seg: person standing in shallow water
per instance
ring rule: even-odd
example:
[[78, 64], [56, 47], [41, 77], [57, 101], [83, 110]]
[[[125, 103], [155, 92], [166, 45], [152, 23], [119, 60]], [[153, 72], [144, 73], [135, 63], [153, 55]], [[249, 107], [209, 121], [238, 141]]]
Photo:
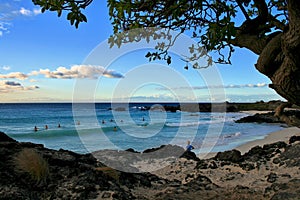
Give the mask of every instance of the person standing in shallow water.
[[186, 151], [190, 151], [189, 152], [195, 148], [191, 145], [191, 144], [189, 140], [187, 142]]
[[113, 131], [117, 131], [118, 130], [116, 126], [114, 126]]

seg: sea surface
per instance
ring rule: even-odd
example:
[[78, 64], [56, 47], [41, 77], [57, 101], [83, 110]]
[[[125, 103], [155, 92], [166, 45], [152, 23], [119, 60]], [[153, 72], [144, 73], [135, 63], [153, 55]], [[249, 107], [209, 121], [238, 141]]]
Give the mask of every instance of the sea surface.
[[[41, 144], [48, 148], [55, 149], [64, 149], [73, 151], [79, 153], [87, 153], [104, 149], [113, 149], [124, 150], [132, 148], [138, 151], [161, 146], [159, 145], [173, 144], [185, 147], [188, 139], [195, 148], [195, 153], [202, 153], [223, 151], [232, 149], [247, 142], [263, 138], [270, 133], [284, 128], [279, 124], [235, 123], [235, 120], [248, 115], [244, 113], [218, 113], [196, 112], [166, 112], [163, 108], [164, 105], [173, 106], [179, 105], [175, 103], [132, 103], [126, 104], [94, 103], [79, 103], [75, 104], [69, 103], [8, 103], [0, 104], [0, 131], [4, 132], [18, 141], [25, 142], [31, 142]], [[39, 130], [34, 131], [35, 125]], [[147, 111], [147, 107], [152, 109]]]

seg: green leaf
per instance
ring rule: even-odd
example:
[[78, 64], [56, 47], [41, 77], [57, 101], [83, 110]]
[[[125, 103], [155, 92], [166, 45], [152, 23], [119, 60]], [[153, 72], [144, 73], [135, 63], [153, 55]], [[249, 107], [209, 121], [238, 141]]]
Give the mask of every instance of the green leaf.
[[87, 17], [83, 14], [81, 14], [82, 20], [85, 22], [87, 22]]
[[152, 55], [149, 51], [145, 56], [147, 58], [151, 56]]
[[73, 13], [71, 12], [69, 12], [67, 16], [67, 20], [71, 20]]
[[169, 55], [167, 59], [167, 64], [170, 65], [171, 63], [171, 57]]
[[62, 12], [61, 8], [60, 10], [57, 10], [58, 16], [59, 18], [61, 16]]

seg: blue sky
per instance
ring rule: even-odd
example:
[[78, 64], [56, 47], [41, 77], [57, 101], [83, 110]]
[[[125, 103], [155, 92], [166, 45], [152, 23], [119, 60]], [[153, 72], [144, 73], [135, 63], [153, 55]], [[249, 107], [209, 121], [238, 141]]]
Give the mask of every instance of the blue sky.
[[[84, 12], [88, 19], [88, 23], [81, 23], [78, 29], [70, 25], [64, 14], [59, 19], [56, 13], [47, 11], [41, 15], [39, 7], [35, 7], [30, 0], [1, 0], [0, 6], [0, 102], [69, 102], [73, 100], [84, 101], [107, 101], [116, 100], [149, 101], [214, 101], [222, 100], [211, 96], [211, 91], [207, 89], [207, 82], [206, 77], [202, 77], [202, 72], [190, 69], [184, 71], [184, 63], [178, 55], [174, 55], [172, 63], [169, 67], [163, 62], [157, 62], [149, 63], [144, 56], [147, 51], [140, 49], [141, 44], [136, 44], [135, 48], [125, 54], [114, 55], [114, 59], [110, 61], [109, 65], [103, 66], [104, 60], [110, 58], [107, 52], [119, 52], [115, 49], [109, 50], [103, 49], [108, 38], [112, 33], [112, 27], [109, 21], [108, 11], [105, 1], [95, 0]], [[225, 94], [225, 100], [236, 102], [253, 102], [263, 100], [283, 99], [267, 86], [271, 81], [254, 68], [258, 56], [245, 49], [237, 49], [232, 58], [232, 65], [215, 65], [219, 75], [214, 85], [214, 79], [210, 80], [210, 86], [215, 90], [221, 90], [220, 81], [222, 82]], [[160, 68], [161, 70], [153, 71]]]

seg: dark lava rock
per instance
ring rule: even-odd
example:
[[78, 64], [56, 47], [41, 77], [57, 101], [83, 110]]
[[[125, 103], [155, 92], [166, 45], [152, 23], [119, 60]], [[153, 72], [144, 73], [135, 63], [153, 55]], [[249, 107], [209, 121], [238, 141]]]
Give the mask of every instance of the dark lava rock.
[[292, 136], [289, 140], [289, 144], [295, 143], [296, 141], [300, 141], [300, 136]]
[[189, 160], [200, 161], [200, 160], [196, 155], [194, 152], [189, 151], [185, 151], [180, 157], [181, 158], [185, 158]]
[[236, 121], [236, 123], [255, 123], [253, 122], [260, 123], [284, 123], [283, 121], [279, 120], [280, 119], [274, 116], [274, 112], [268, 112], [270, 113], [256, 114], [252, 116], [247, 116]]
[[239, 185], [238, 184], [235, 188], [235, 190], [248, 190], [249, 188], [250, 187]]
[[220, 186], [215, 185], [208, 177], [201, 175], [200, 175], [193, 180], [186, 184], [186, 186], [187, 186], [191, 189], [197, 189], [195, 190], [199, 189], [199, 187], [206, 190], [210, 190], [214, 188], [218, 188]]
[[273, 200], [279, 200], [283, 199], [294, 200], [299, 200], [300, 198], [300, 187], [299, 189], [300, 183], [300, 179], [293, 179], [285, 183], [273, 183], [270, 187], [266, 188], [266, 193], [270, 193], [275, 192], [275, 194], [270, 198]]
[[[130, 190], [126, 189], [126, 185], [120, 186], [120, 177], [131, 181], [131, 185], [137, 185], [150, 186], [149, 178], [152, 177], [144, 174], [140, 175], [127, 175], [120, 172], [112, 171], [116, 174], [111, 174], [111, 171], [107, 171], [108, 167], [99, 162], [90, 154], [83, 155], [64, 150], [53, 150], [45, 148], [41, 145], [30, 143], [17, 142], [0, 132], [1, 143], [0, 141], [0, 199], [96, 199], [108, 192], [113, 194], [114, 199], [134, 199], [135, 197], [131, 194]], [[18, 168], [15, 158], [23, 149], [33, 149], [39, 156], [47, 161], [48, 172], [46, 177], [41, 181], [34, 179], [30, 171], [22, 170]], [[33, 165], [35, 168], [40, 166]]]
[[274, 158], [273, 161], [274, 164], [277, 164], [281, 163], [281, 160], [278, 158]]
[[288, 189], [288, 187], [287, 183], [273, 183], [269, 188], [268, 186], [265, 190], [265, 193], [274, 192], [280, 191]]
[[184, 153], [184, 149], [183, 148], [176, 145], [172, 145], [168, 144], [170, 145], [161, 145], [160, 147], [148, 149], [144, 150], [142, 154], [144, 154], [148, 156], [150, 156], [154, 158], [161, 158], [174, 157], [178, 157]]
[[256, 162], [261, 161], [265, 162], [266, 160], [270, 160], [270, 158], [274, 157], [276, 154], [281, 153], [280, 149], [287, 147], [287, 144], [284, 142], [279, 141], [271, 144], [264, 145], [263, 147], [257, 146], [256, 146], [252, 148], [246, 153], [243, 155], [243, 159], [250, 162]]
[[266, 144], [263, 146], [263, 150], [266, 150], [264, 151], [271, 149], [273, 150], [277, 148], [282, 149], [280, 148], [285, 148], [287, 145], [285, 142], [279, 141], [271, 144]]
[[201, 160], [200, 158], [200, 161], [198, 161], [196, 166], [195, 169], [208, 169], [208, 164], [207, 160]]
[[287, 200], [299, 200], [299, 195], [295, 194], [296, 193], [283, 192], [279, 192], [274, 195], [273, 196], [271, 199], [272, 200], [284, 200], [282, 199]]
[[229, 161], [235, 163], [241, 162], [243, 159], [241, 155], [241, 152], [237, 150], [234, 149], [234, 150], [222, 152], [218, 152], [216, 156], [213, 158], [216, 160], [225, 161]]
[[286, 163], [287, 167], [292, 167], [296, 166], [300, 167], [300, 156], [299, 158], [300, 152], [300, 142], [299, 144], [291, 145], [292, 146], [287, 146], [285, 151], [281, 153], [280, 157], [279, 155], [280, 160]]
[[165, 145], [161, 145], [160, 147], [147, 149], [142, 152], [145, 153], [149, 153], [157, 151], [162, 149], [167, 146]]
[[282, 121], [277, 117], [274, 116], [274, 112], [256, 114], [252, 116], [248, 116], [240, 119], [235, 122], [238, 123], [255, 123], [253, 122], [260, 123], [287, 123], [287, 125], [292, 126], [300, 126], [300, 111], [296, 110], [289, 110], [282, 113], [289, 119], [286, 121]]
[[255, 168], [254, 164], [250, 163], [240, 163], [239, 166], [244, 170], [249, 171], [255, 169]]
[[17, 141], [8, 136], [4, 133], [0, 131], [0, 142], [15, 142]]
[[262, 147], [258, 146], [256, 146], [252, 148], [246, 153], [245, 153], [244, 157], [247, 158], [254, 156], [260, 156], [264, 155], [264, 151]]
[[267, 181], [271, 183], [274, 183], [277, 179], [278, 177], [276, 173], [270, 173], [267, 177]]
[[136, 151], [132, 148], [128, 148], [130, 149], [126, 149], [125, 151], [133, 153], [141, 153], [137, 151]]

